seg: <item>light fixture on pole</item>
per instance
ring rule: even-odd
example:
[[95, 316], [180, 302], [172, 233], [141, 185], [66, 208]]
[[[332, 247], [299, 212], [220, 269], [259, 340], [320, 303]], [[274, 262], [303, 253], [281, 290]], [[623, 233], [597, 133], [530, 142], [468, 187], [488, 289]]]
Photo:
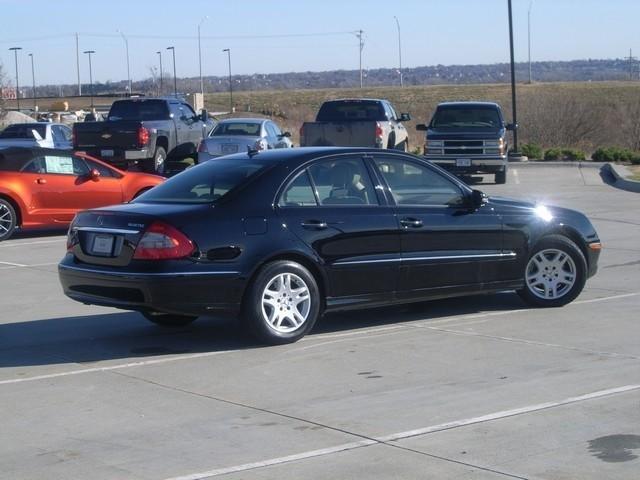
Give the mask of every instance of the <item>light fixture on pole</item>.
[[35, 80], [35, 79], [34, 56], [32, 52], [27, 55], [29, 56], [31, 60], [32, 80], [32, 93], [34, 105], [34, 112], [37, 111], [38, 106], [37, 105], [36, 85]]
[[171, 50], [172, 52], [173, 61], [174, 85], [174, 96], [177, 97], [177, 84], [176, 69], [175, 50], [175, 46], [171, 46], [166, 48], [167, 50]]
[[156, 53], [158, 54], [159, 58], [159, 69], [160, 67], [159, 76], [160, 74], [159, 79], [160, 80], [159, 87], [159, 95], [162, 95], [163, 89], [163, 70], [162, 59], [162, 55], [161, 51], [157, 51]]
[[233, 111], [233, 92], [232, 81], [231, 60], [231, 52], [230, 48], [226, 48], [221, 51], [228, 53], [228, 67], [229, 83], [230, 105], [230, 113], [234, 112]]
[[92, 64], [91, 55], [96, 53], [96, 52], [92, 50], [87, 50], [89, 51], [84, 51], [83, 53], [88, 55], [89, 70], [90, 80], [90, 84], [91, 106], [92, 111], [94, 107], [94, 91], [93, 87], [92, 70]]
[[512, 109], [514, 146], [512, 154], [509, 156], [519, 157], [518, 148], [518, 127], [517, 120], [516, 89], [515, 70], [514, 51], [513, 32], [512, 9], [512, 0], [507, 0], [508, 2], [509, 37], [510, 43], [510, 58], [511, 78], [512, 100]]
[[127, 76], [127, 82], [129, 94], [130, 96], [132, 92], [132, 83], [130, 73], [130, 66], [129, 55], [128, 40], [124, 33], [122, 31], [118, 30], [117, 31], [121, 36], [124, 41], [125, 45], [126, 54]]
[[208, 19], [208, 15], [201, 19], [199, 23], [197, 28], [198, 38], [198, 49], [199, 69], [200, 89], [204, 101], [204, 88], [202, 72], [202, 65], [201, 42], [201, 27], [202, 23]]
[[14, 51], [15, 63], [16, 86], [16, 94], [17, 106], [18, 112], [20, 109], [20, 96], [19, 85], [18, 62], [18, 58], [17, 54], [19, 50], [23, 50], [22, 49], [21, 47], [13, 47], [9, 48], [10, 51]]
[[401, 36], [401, 31], [399, 21], [396, 15], [394, 18], [396, 23], [398, 36], [398, 42], [399, 64], [399, 68], [400, 86], [403, 87], [403, 82], [402, 61], [402, 57]]

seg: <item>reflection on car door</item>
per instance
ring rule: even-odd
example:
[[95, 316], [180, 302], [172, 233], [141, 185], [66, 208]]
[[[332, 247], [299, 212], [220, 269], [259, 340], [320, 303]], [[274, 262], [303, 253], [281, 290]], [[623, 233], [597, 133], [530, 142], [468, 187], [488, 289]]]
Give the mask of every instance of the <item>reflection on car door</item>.
[[392, 208], [383, 204], [383, 198], [373, 186], [369, 172], [360, 155], [344, 155], [320, 160], [303, 170], [285, 187], [279, 201], [278, 211], [288, 228], [312, 249], [325, 268], [328, 277], [327, 290], [328, 304], [347, 306], [356, 305], [362, 301], [387, 302], [393, 298], [398, 276], [400, 248], [399, 234]]
[[491, 207], [483, 206], [477, 209], [470, 208], [463, 191], [458, 185], [430, 166], [406, 157], [382, 153], [374, 155], [374, 162], [379, 173], [385, 180], [395, 202], [402, 247], [402, 266], [400, 276], [399, 297], [416, 297], [436, 295], [440, 290], [460, 288], [466, 290], [469, 286], [501, 280], [501, 263], [513, 259], [502, 252], [502, 225], [500, 216], [495, 213]]

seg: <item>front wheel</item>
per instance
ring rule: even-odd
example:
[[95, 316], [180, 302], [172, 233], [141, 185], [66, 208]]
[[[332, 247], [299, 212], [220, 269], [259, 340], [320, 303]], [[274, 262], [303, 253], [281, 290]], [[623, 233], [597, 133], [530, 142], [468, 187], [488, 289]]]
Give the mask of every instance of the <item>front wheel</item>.
[[506, 183], [507, 175], [507, 168], [506, 165], [503, 169], [495, 173], [495, 183], [498, 184], [504, 184]]
[[517, 292], [529, 304], [539, 307], [557, 307], [565, 305], [574, 300], [581, 292], [585, 285], [587, 273], [587, 266], [585, 258], [577, 245], [566, 237], [559, 235], [552, 235], [542, 238], [535, 247], [526, 265], [524, 275], [525, 287]]
[[167, 327], [182, 327], [190, 324], [195, 321], [199, 317], [191, 316], [187, 316], [171, 314], [167, 314], [154, 312], [141, 312], [144, 317], [148, 320], [160, 326]]
[[10, 238], [14, 232], [17, 224], [17, 219], [15, 210], [10, 202], [0, 198], [0, 241], [6, 240]]
[[243, 319], [253, 334], [260, 340], [273, 345], [291, 343], [300, 339], [312, 329], [319, 315], [321, 302], [320, 293], [315, 277], [303, 266], [293, 261], [275, 261], [262, 268], [251, 284], [243, 302]]

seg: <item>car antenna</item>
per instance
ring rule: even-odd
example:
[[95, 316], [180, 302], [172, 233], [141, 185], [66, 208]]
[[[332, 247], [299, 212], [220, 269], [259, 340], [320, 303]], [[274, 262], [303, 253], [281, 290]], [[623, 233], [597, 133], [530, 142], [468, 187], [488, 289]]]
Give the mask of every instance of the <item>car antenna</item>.
[[252, 157], [256, 155], [260, 152], [258, 150], [249, 145], [247, 147], [247, 152], [250, 158], [254, 158]]

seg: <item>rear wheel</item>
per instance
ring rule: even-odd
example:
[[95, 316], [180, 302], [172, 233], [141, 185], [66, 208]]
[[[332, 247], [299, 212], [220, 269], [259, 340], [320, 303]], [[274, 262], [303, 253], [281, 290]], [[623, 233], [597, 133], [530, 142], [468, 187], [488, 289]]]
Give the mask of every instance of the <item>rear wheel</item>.
[[507, 172], [507, 168], [506, 165], [503, 169], [495, 173], [495, 183], [498, 184], [505, 184], [506, 182]]
[[5, 240], [11, 237], [15, 230], [17, 223], [17, 219], [15, 210], [10, 202], [0, 198], [0, 241]]
[[524, 275], [525, 287], [517, 292], [529, 304], [540, 307], [557, 307], [565, 305], [574, 300], [581, 292], [586, 282], [587, 266], [585, 258], [577, 245], [566, 237], [559, 235], [552, 235], [542, 238], [535, 247], [526, 265]]
[[157, 147], [154, 154], [153, 158], [148, 159], [146, 167], [147, 172], [154, 173], [159, 175], [163, 175], [165, 171], [167, 156], [166, 150], [162, 147]]
[[191, 316], [187, 316], [171, 314], [167, 314], [154, 312], [142, 312], [142, 315], [148, 320], [158, 325], [165, 327], [182, 327], [190, 324], [195, 321], [199, 317]]
[[253, 281], [245, 297], [243, 304], [243, 319], [253, 334], [262, 341], [269, 344], [282, 344], [295, 342], [308, 333], [313, 327], [319, 315], [321, 302], [320, 293], [316, 280], [306, 268], [296, 262], [288, 261], [275, 261], [262, 268]]

